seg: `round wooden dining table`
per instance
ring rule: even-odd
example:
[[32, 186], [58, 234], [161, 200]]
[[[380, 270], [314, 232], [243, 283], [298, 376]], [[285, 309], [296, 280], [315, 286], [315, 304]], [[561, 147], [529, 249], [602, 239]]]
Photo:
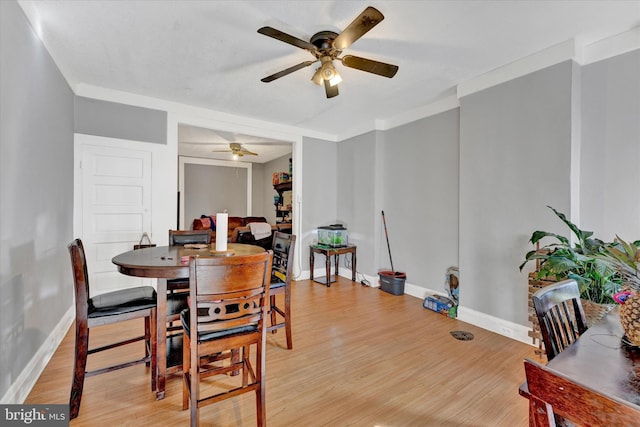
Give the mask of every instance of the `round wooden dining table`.
[[126, 275], [147, 278], [157, 278], [157, 372], [156, 400], [165, 398], [167, 366], [167, 355], [166, 316], [161, 313], [166, 313], [167, 295], [167, 279], [189, 278], [189, 257], [244, 256], [263, 252], [266, 250], [259, 246], [244, 244], [228, 243], [226, 253], [215, 252], [215, 243], [199, 249], [195, 249], [182, 246], [164, 246], [144, 248], [130, 251], [120, 254], [112, 258], [112, 262], [117, 266], [119, 272]]

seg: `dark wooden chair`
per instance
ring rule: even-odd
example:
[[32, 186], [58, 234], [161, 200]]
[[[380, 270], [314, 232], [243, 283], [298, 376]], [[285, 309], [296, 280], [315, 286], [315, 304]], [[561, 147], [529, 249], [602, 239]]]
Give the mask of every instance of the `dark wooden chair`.
[[[287, 348], [292, 350], [291, 308], [291, 282], [294, 264], [293, 260], [295, 248], [296, 236], [277, 231], [273, 233], [273, 262], [269, 295], [270, 301], [270, 325], [267, 330], [274, 333], [279, 329], [284, 327], [286, 336]], [[281, 308], [277, 304], [277, 295], [284, 295], [284, 304]]]
[[627, 426], [638, 425], [640, 418], [640, 408], [636, 406], [594, 390], [586, 386], [573, 381], [562, 374], [546, 366], [526, 358], [524, 363], [531, 404], [530, 419], [529, 425], [542, 427], [549, 426], [556, 426], [556, 418], [560, 417], [577, 425], [592, 426]]
[[[152, 391], [156, 389], [156, 290], [150, 286], [142, 286], [115, 291], [95, 296], [90, 298], [89, 278], [84, 248], [81, 239], [76, 239], [68, 245], [73, 273], [75, 295], [76, 317], [75, 323], [76, 329], [74, 371], [70, 397], [70, 419], [76, 418], [79, 412], [85, 377], [89, 377], [142, 363], [146, 364], [151, 367], [151, 387]], [[124, 321], [144, 317], [144, 335], [95, 348], [89, 349], [89, 332], [92, 328]], [[86, 370], [87, 357], [91, 354], [143, 340], [145, 341], [145, 356], [136, 360], [124, 362], [107, 367], [90, 371]]]
[[[580, 335], [588, 329], [586, 317], [580, 301], [580, 294], [577, 282], [573, 280], [566, 280], [544, 287], [533, 294], [532, 299], [539, 324], [548, 361], [551, 360], [569, 345], [577, 340]], [[527, 381], [519, 387], [519, 394], [529, 400], [530, 424], [536, 415], [532, 413], [536, 410]], [[556, 413], [553, 425], [564, 426], [572, 425]]]
[[535, 292], [532, 298], [534, 307], [539, 323], [547, 357], [550, 361], [565, 348], [576, 340], [588, 328], [585, 314], [580, 299], [580, 294], [577, 282], [573, 280], [566, 280], [545, 287]]
[[[189, 278], [167, 279], [167, 321], [169, 324], [167, 329], [170, 333], [182, 329], [179, 325], [174, 325], [174, 323], [179, 321], [181, 311], [187, 308], [187, 303], [189, 283]], [[211, 244], [212, 238], [212, 229], [204, 230], [169, 230], [169, 246], [183, 246], [187, 244]]]
[[[265, 392], [265, 352], [268, 297], [273, 255], [271, 251], [252, 255], [211, 258], [190, 258], [190, 308], [183, 311], [181, 315], [184, 333], [183, 342], [183, 409], [190, 408], [191, 427], [199, 425], [199, 408], [248, 392], [256, 392], [257, 425], [266, 425]], [[216, 381], [223, 382], [222, 391], [217, 388], [201, 390], [201, 379], [210, 378], [206, 383], [212, 382], [214, 375]], [[256, 345], [255, 366], [250, 355], [251, 345]], [[207, 390], [215, 394], [204, 395]], [[238, 371], [242, 375], [232, 375]]]
[[205, 230], [169, 230], [169, 246], [183, 246], [186, 244], [210, 244], [212, 240], [212, 229], [207, 229]]

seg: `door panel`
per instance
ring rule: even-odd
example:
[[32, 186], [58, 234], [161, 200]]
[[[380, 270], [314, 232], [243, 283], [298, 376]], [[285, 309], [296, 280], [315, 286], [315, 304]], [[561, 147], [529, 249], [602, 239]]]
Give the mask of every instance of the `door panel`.
[[133, 248], [134, 244], [138, 242], [143, 232], [151, 232], [151, 168], [152, 152], [148, 151], [115, 147], [104, 144], [83, 143], [80, 148], [81, 158], [80, 169], [81, 181], [81, 207], [82, 237], [87, 257], [92, 294], [98, 294], [122, 288], [152, 282], [148, 279], [142, 279], [121, 275], [111, 260], [113, 256]]

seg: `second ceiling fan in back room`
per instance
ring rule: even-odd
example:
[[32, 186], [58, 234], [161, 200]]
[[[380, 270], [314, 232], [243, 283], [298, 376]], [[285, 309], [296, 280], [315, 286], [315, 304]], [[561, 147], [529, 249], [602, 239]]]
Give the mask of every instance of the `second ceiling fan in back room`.
[[342, 51], [351, 45], [385, 18], [377, 9], [368, 6], [356, 19], [352, 21], [342, 33], [338, 34], [332, 31], [322, 31], [313, 35], [308, 42], [268, 26], [260, 28], [257, 32], [311, 52], [310, 53], [317, 59], [303, 62], [261, 79], [262, 82], [270, 82], [318, 62], [321, 63], [311, 80], [319, 85], [324, 84], [325, 92], [328, 99], [338, 95], [338, 84], [343, 80], [333, 64], [334, 59], [340, 61], [344, 66], [364, 71], [389, 78], [393, 77], [398, 71], [398, 66], [352, 55], [345, 55], [341, 57]]

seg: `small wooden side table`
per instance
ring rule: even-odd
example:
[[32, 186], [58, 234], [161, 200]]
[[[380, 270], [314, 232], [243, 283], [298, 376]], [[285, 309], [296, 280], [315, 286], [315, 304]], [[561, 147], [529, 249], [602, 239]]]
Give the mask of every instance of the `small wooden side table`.
[[[330, 287], [331, 282], [335, 282], [339, 272], [339, 254], [352, 253], [352, 263], [351, 267], [352, 271], [352, 281], [356, 281], [356, 245], [350, 244], [344, 247], [331, 247], [317, 244], [310, 246], [310, 279]], [[314, 279], [314, 255], [316, 252], [325, 256], [326, 270], [326, 276]], [[331, 256], [335, 256], [335, 276], [331, 277]]]

